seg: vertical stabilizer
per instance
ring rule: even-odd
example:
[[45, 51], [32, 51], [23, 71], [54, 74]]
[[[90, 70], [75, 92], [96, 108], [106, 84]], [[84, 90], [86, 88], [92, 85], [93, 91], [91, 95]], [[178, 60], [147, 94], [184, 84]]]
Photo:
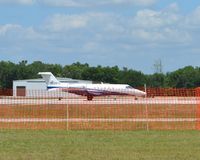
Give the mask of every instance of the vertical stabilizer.
[[38, 74], [42, 76], [42, 77], [45, 81], [47, 85], [51, 85], [60, 84], [60, 83], [51, 72], [39, 72]]

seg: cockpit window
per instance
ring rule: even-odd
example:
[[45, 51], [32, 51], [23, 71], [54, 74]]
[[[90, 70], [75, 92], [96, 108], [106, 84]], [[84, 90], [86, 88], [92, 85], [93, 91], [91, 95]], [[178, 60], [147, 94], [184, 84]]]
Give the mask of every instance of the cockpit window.
[[126, 89], [132, 89], [134, 88], [130, 86], [126, 86]]

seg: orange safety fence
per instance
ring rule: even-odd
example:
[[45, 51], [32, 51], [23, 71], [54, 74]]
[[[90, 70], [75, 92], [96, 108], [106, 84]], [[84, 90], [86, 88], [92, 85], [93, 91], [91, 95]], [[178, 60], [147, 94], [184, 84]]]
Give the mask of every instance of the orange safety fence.
[[197, 88], [196, 91], [197, 105], [197, 109], [196, 116], [197, 120], [196, 127], [197, 130], [200, 130], [200, 88]]
[[132, 96], [111, 96], [95, 97], [92, 101], [88, 101], [86, 97], [72, 94], [67, 92], [57, 91], [53, 91], [49, 92], [45, 90], [26, 90], [25, 95], [23, 96], [17, 96], [15, 91], [13, 91], [13, 96], [1, 96], [0, 101], [0, 129], [52, 129], [75, 130], [200, 130], [200, 88], [194, 89], [169, 89], [147, 88], [147, 97], [140, 97], [136, 98]]

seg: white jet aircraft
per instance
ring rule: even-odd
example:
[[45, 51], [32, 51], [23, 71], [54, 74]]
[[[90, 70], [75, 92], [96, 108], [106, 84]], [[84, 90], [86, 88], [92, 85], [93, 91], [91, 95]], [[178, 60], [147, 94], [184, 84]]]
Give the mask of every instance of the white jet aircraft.
[[119, 95], [129, 95], [137, 97], [145, 97], [146, 93], [137, 89], [134, 88], [129, 85], [125, 84], [97, 84], [71, 83], [63, 83], [59, 82], [51, 72], [39, 72], [38, 74], [42, 76], [42, 77], [45, 81], [47, 85], [47, 89], [50, 91], [52, 91], [61, 90], [61, 91], [75, 94], [83, 96], [87, 96], [87, 100], [91, 100], [90, 101], [96, 96], [100, 96]]

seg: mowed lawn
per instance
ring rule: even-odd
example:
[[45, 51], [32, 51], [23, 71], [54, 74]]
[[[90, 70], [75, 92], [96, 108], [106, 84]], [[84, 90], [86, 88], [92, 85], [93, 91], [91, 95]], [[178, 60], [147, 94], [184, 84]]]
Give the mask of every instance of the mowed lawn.
[[151, 132], [143, 131], [60, 131], [50, 131], [16, 130], [10, 130], [8, 131], [4, 130], [0, 132], [0, 160], [64, 160], [62, 159], [71, 160], [167, 160], [171, 159], [176, 160], [195, 160], [200, 159], [200, 131], [149, 131]]

